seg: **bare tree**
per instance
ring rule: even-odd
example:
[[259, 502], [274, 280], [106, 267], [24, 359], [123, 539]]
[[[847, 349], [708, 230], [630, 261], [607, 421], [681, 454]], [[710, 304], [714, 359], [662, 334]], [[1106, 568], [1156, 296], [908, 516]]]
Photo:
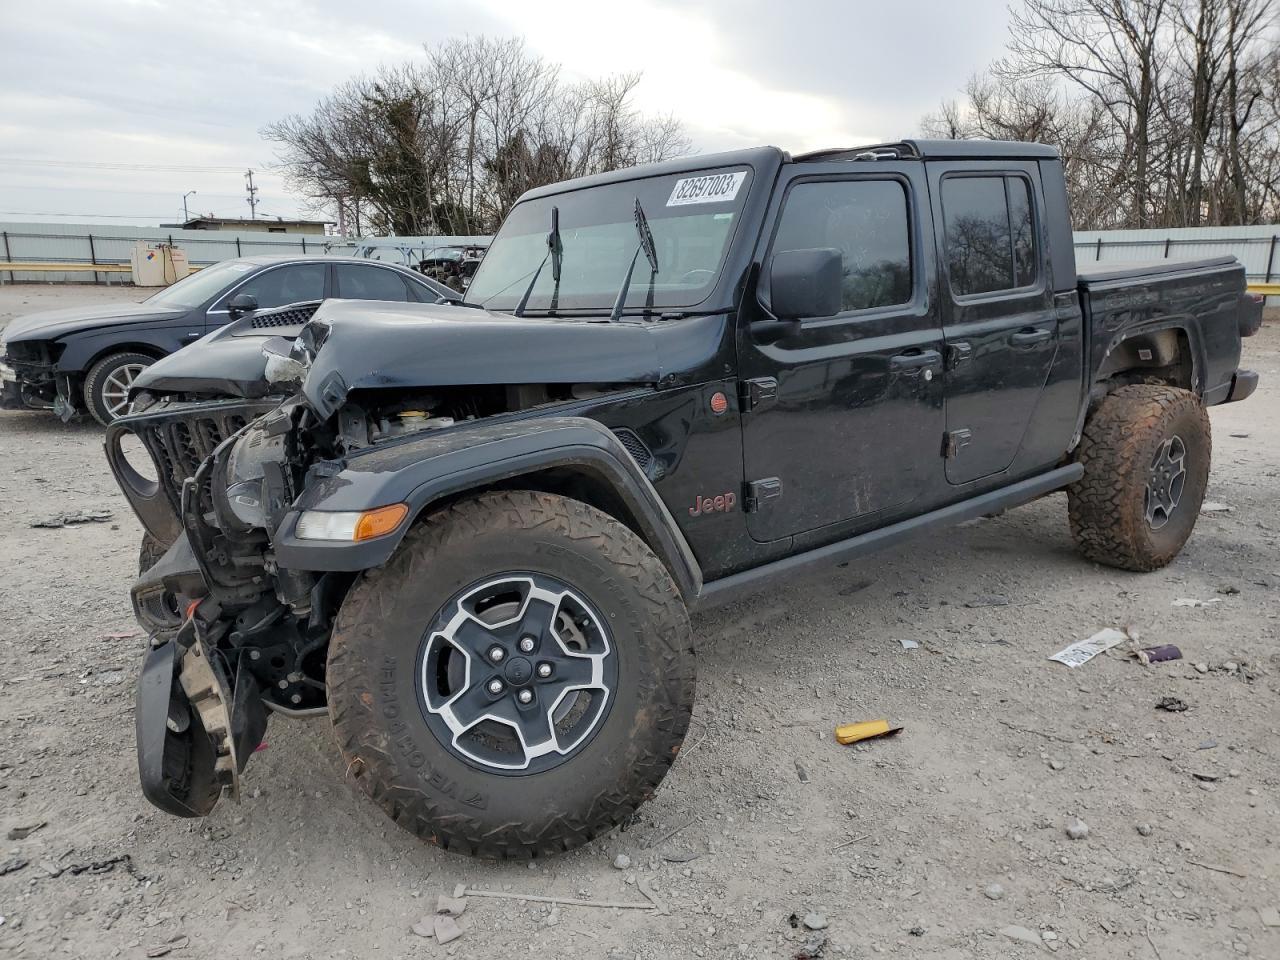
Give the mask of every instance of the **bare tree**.
[[308, 116], [290, 116], [263, 129], [264, 137], [277, 144], [279, 159], [291, 186], [319, 206], [340, 205], [374, 230], [404, 234], [492, 232], [525, 190], [558, 180], [671, 157], [689, 150], [681, 125], [671, 117], [645, 117], [632, 104], [638, 73], [575, 84], [562, 82], [558, 66], [526, 51], [521, 40], [473, 37], [427, 49], [425, 61], [382, 70], [344, 83]]

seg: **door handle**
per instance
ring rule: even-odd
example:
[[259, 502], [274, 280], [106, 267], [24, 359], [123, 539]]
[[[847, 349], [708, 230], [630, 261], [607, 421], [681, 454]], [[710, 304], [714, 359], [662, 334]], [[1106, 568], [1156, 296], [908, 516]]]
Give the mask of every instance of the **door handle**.
[[1013, 334], [1009, 338], [1009, 343], [1014, 346], [1028, 346], [1048, 341], [1052, 337], [1052, 333], [1049, 329], [1041, 328], [1026, 328]]
[[941, 361], [941, 354], [935, 350], [920, 350], [916, 349], [904, 353], [892, 356], [889, 362], [890, 371], [901, 371], [910, 370], [933, 366]]

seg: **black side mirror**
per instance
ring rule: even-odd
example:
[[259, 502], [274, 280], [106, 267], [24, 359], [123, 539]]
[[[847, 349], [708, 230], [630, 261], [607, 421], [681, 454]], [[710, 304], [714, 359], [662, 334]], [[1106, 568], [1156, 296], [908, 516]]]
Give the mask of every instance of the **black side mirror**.
[[253, 295], [245, 293], [240, 293], [231, 298], [227, 303], [227, 308], [231, 317], [235, 318], [250, 312], [256, 311], [259, 305], [257, 299]]
[[797, 320], [832, 316], [840, 311], [842, 302], [843, 260], [841, 252], [833, 247], [782, 251], [774, 255], [770, 269], [770, 311], [780, 320]]

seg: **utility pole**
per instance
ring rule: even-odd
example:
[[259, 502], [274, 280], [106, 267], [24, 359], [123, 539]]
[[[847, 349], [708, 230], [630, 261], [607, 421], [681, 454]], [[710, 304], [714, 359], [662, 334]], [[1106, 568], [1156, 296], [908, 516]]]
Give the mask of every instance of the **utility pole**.
[[256, 219], [256, 209], [257, 201], [256, 196], [258, 189], [253, 182], [254, 170], [248, 169], [245, 175], [246, 182], [247, 202], [250, 207], [251, 215], [250, 219]]
[[338, 197], [337, 202], [338, 234], [344, 238], [346, 237], [346, 209], [343, 197]]
[[195, 195], [198, 191], [192, 190], [184, 194], [182, 198], [183, 206], [183, 218], [184, 226], [189, 220], [187, 201], [188, 196]]

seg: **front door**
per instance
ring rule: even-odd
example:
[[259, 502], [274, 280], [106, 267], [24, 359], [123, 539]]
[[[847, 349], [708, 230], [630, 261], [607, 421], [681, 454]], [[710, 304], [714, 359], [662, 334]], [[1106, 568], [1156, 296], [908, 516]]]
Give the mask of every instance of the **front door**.
[[930, 279], [934, 269], [931, 216], [920, 165], [877, 160], [871, 170], [851, 175], [849, 162], [798, 165], [789, 182], [780, 184], [762, 244], [760, 281], [757, 304], [748, 304], [743, 319], [767, 315], [769, 268], [774, 253], [790, 249], [835, 248], [843, 257], [842, 310], [834, 316], [803, 319], [786, 337], [767, 344], [742, 321], [739, 336], [748, 528], [754, 540], [766, 542], [836, 524], [872, 526], [890, 514], [916, 510], [941, 483], [940, 449], [944, 425], [941, 328], [930, 315]]
[[962, 484], [1004, 472], [1012, 463], [1045, 387], [1060, 341], [1051, 285], [1043, 270], [1044, 251], [1038, 171], [1035, 163], [976, 166], [968, 161], [962, 168], [949, 170], [945, 164], [929, 164], [935, 218], [942, 226], [944, 336], [947, 350], [946, 395], [946, 478], [952, 484]]

